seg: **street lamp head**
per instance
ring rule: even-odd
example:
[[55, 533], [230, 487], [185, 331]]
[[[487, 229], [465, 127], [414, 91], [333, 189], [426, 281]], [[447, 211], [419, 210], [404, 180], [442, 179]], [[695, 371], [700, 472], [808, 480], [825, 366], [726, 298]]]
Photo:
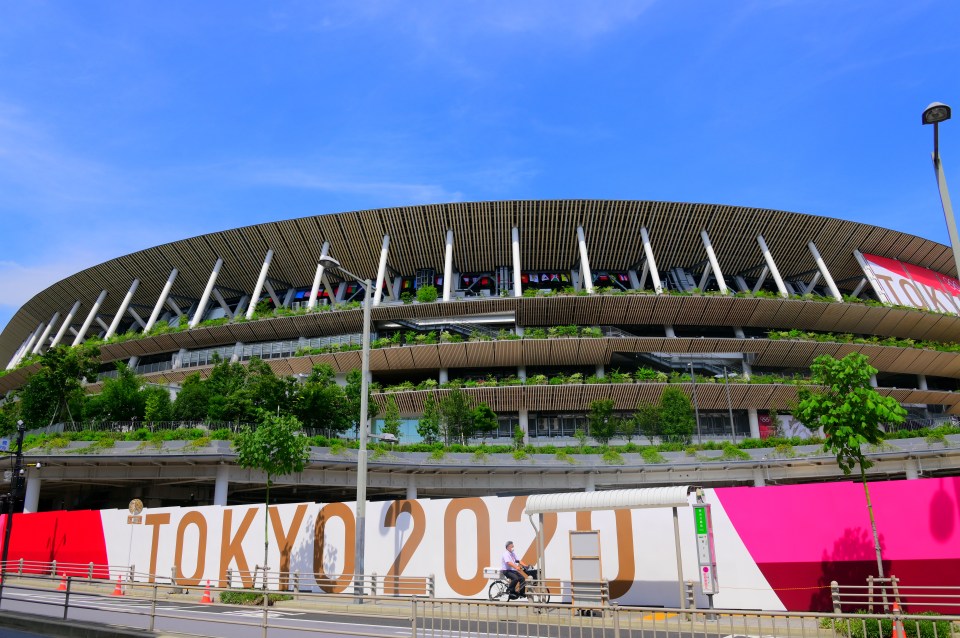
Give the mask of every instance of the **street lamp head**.
[[922, 125], [933, 124], [945, 121], [951, 118], [951, 109], [948, 105], [938, 102], [933, 102], [924, 109], [922, 116]]
[[318, 261], [322, 264], [329, 267], [342, 268], [341, 263], [333, 257], [329, 255], [322, 255]]

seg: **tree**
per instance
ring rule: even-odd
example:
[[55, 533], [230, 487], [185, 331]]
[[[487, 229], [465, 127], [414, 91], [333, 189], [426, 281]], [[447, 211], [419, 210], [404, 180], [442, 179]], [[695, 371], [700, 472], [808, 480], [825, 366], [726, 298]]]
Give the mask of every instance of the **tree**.
[[631, 420], [634, 422], [636, 428], [642, 435], [646, 437], [649, 443], [653, 444], [653, 437], [658, 436], [661, 430], [661, 412], [659, 407], [652, 403], [644, 401], [638, 404]]
[[244, 388], [250, 398], [252, 409], [256, 411], [262, 410], [267, 412], [278, 413], [287, 412], [289, 408], [290, 379], [278, 377], [268, 363], [257, 357], [253, 357], [248, 363]]
[[117, 374], [115, 378], [105, 377], [100, 394], [89, 399], [86, 412], [92, 418], [108, 421], [125, 421], [144, 418], [146, 396], [142, 394], [143, 380], [126, 364], [118, 361], [116, 364]]
[[605, 448], [618, 429], [618, 418], [613, 414], [614, 406], [614, 401], [611, 399], [603, 399], [591, 402], [588, 417], [588, 428], [590, 436], [596, 440], [598, 444]]
[[201, 421], [205, 419], [208, 411], [209, 397], [209, 388], [197, 372], [186, 377], [173, 403], [173, 415], [175, 419], [189, 421]]
[[483, 401], [473, 409], [472, 420], [473, 420], [472, 427], [473, 432], [478, 432], [484, 435], [488, 435], [496, 431], [499, 426], [498, 418], [495, 412]]
[[632, 414], [630, 417], [624, 418], [618, 418], [616, 423], [617, 427], [617, 434], [626, 439], [627, 443], [632, 443], [632, 438], [637, 434], [638, 428], [638, 423]]
[[417, 428], [417, 432], [424, 442], [430, 444], [437, 442], [440, 437], [440, 420], [439, 407], [433, 395], [431, 394], [425, 399], [423, 413], [418, 421]]
[[659, 406], [660, 430], [662, 436], [677, 440], [689, 441], [696, 424], [690, 400], [679, 388], [667, 387], [662, 393]]
[[171, 420], [172, 414], [172, 404], [169, 391], [165, 388], [158, 386], [147, 386], [142, 391], [145, 396], [144, 417], [144, 421], [149, 422], [159, 422]]
[[82, 380], [94, 382], [100, 366], [100, 353], [99, 346], [92, 344], [82, 344], [75, 347], [61, 345], [49, 350], [40, 357], [40, 368], [28, 381], [20, 392], [20, 415], [28, 426], [36, 427], [51, 424], [66, 410], [72, 420], [73, 416], [69, 408], [69, 400], [82, 395]]
[[333, 432], [339, 434], [345, 432], [353, 425], [350, 402], [343, 388], [336, 383], [334, 369], [328, 364], [319, 364], [314, 366], [310, 374], [296, 392], [293, 401], [293, 412], [305, 427]]
[[301, 430], [301, 424], [295, 417], [287, 415], [279, 416], [263, 412], [263, 419], [255, 429], [248, 426], [241, 430], [234, 442], [237, 453], [237, 464], [242, 468], [262, 470], [266, 475], [266, 485], [264, 529], [265, 546], [264, 565], [264, 589], [266, 589], [266, 568], [268, 561], [269, 531], [269, 495], [272, 478], [302, 472], [309, 458], [308, 440]]
[[869, 365], [867, 356], [857, 353], [851, 353], [839, 360], [829, 355], [818, 356], [811, 366], [812, 382], [822, 387], [816, 390], [802, 388], [798, 390], [798, 405], [793, 414], [814, 431], [819, 427], [823, 429], [825, 436], [824, 450], [835, 454], [840, 468], [847, 476], [858, 466], [864, 490], [874, 541], [879, 577], [884, 578], [881, 550], [865, 471], [873, 464], [863, 455], [862, 444], [879, 444], [884, 436], [880, 424], [897, 424], [904, 421], [907, 412], [891, 397], [883, 397], [870, 385], [871, 377], [877, 373], [876, 369]]
[[387, 397], [387, 402], [384, 414], [384, 422], [381, 433], [393, 435], [398, 442], [400, 438], [401, 420], [399, 410], [393, 395]]
[[469, 397], [458, 388], [450, 391], [441, 401], [439, 406], [440, 418], [445, 441], [448, 445], [451, 437], [458, 439], [463, 445], [473, 432], [473, 413], [472, 404]]

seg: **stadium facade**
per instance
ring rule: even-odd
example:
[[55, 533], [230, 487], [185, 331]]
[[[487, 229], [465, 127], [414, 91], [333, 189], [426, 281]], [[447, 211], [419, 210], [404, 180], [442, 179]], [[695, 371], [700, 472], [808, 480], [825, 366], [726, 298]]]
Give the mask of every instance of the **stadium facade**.
[[[960, 413], [960, 354], [940, 346], [960, 339], [960, 290], [950, 249], [939, 243], [876, 226], [820, 216], [732, 206], [635, 201], [572, 200], [459, 203], [322, 215], [232, 229], [148, 248], [81, 271], [38, 293], [17, 312], [0, 336], [0, 356], [10, 371], [0, 378], [0, 393], [16, 391], [37, 367], [20, 362], [57, 344], [78, 344], [93, 336], [101, 337], [104, 375], [123, 360], [152, 383], [175, 386], [192, 373], [207, 374], [216, 356], [241, 361], [261, 356], [281, 375], [305, 375], [318, 363], [328, 363], [341, 375], [359, 367], [363, 287], [318, 260], [328, 254], [356, 275], [375, 281], [371, 375], [380, 386], [373, 398], [381, 405], [392, 395], [405, 418], [416, 419], [429, 395], [439, 398], [454, 384], [498, 413], [500, 436], [508, 437], [518, 425], [535, 444], [566, 439], [584, 425], [591, 401], [612, 398], [617, 410], [631, 411], [642, 401], [656, 402], [666, 386], [675, 385], [695, 399], [700, 437], [763, 437], [769, 433], [770, 411], [788, 409], [796, 394], [795, 375], [806, 375], [815, 356], [863, 352], [877, 370], [876, 387], [908, 408], [912, 419], [948, 418]], [[696, 461], [646, 469], [630, 462], [618, 467], [540, 463], [476, 468], [467, 458], [424, 470], [424, 458], [371, 461], [373, 494], [455, 496], [518, 492], [517, 474], [527, 491], [689, 482], [712, 485], [761, 484], [772, 470], [784, 482], [819, 479], [837, 472], [814, 459], [800, 469], [785, 461], [771, 470], [767, 457], [750, 466], [710, 468]], [[102, 492], [125, 484], [144, 496], [166, 482], [156, 504], [172, 504], [179, 498], [226, 504], [228, 485], [256, 482], [233, 464], [230, 450], [214, 449], [156, 455], [120, 448], [80, 459], [38, 450], [27, 502], [35, 510], [41, 496], [50, 508], [79, 504], [79, 485], [99, 484]], [[351, 458], [317, 453], [303, 482], [320, 495], [339, 495], [353, 483]], [[877, 464], [888, 477], [916, 477], [919, 457], [911, 451]], [[925, 461], [927, 474], [954, 474], [956, 460], [943, 454]], [[436, 302], [417, 301], [417, 292], [429, 284], [439, 291]], [[145, 336], [163, 323], [189, 328]], [[400, 331], [408, 336], [399, 346], [390, 338]]]

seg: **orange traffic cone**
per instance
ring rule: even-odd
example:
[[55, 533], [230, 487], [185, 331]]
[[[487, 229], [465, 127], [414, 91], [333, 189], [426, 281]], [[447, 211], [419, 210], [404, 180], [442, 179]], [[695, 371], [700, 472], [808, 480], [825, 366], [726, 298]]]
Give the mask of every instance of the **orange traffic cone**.
[[200, 601], [201, 604], [212, 604], [209, 580], [207, 580], [205, 589], [201, 598]]
[[67, 589], [67, 582], [65, 572], [62, 573], [62, 578], [57, 588], [58, 591], [66, 591]]
[[123, 596], [124, 594], [121, 583], [121, 579], [119, 576], [117, 582], [115, 589], [112, 593], [112, 596]]
[[902, 622], [899, 617], [900, 611], [898, 603], [895, 600], [892, 605], [892, 612], [895, 617], [893, 621], [892, 638], [906, 638], [905, 630]]

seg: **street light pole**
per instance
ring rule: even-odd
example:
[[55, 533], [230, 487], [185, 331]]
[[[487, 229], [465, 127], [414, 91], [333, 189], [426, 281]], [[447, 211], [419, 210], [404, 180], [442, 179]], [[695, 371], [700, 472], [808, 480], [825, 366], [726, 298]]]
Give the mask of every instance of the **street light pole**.
[[733, 441], [734, 445], [737, 443], [737, 439], [733, 414], [732, 409], [732, 404], [728, 380], [728, 371], [725, 364], [723, 368], [724, 374], [724, 383], [728, 407], [729, 416]]
[[371, 311], [371, 299], [373, 292], [373, 283], [368, 279], [363, 280], [343, 267], [338, 260], [329, 255], [324, 255], [319, 260], [361, 283], [364, 289], [361, 371], [360, 421], [358, 431], [359, 448], [358, 452], [357, 471], [356, 517], [355, 526], [355, 579], [354, 588], [356, 597], [362, 597], [364, 589], [365, 551], [365, 524], [367, 481], [367, 446], [368, 438], [370, 355]]
[[934, 149], [932, 155], [934, 169], [952, 248], [958, 278], [960, 278], [960, 240], [945, 177], [939, 152], [939, 123], [951, 119], [951, 108], [945, 104], [934, 102], [923, 111], [922, 121], [924, 125], [933, 124], [934, 129]]
[[23, 468], [22, 446], [25, 434], [25, 425], [22, 420], [18, 420], [17, 439], [14, 468], [11, 477], [10, 493], [6, 503], [3, 547], [0, 559], [0, 588], [5, 579], [13, 521], [13, 515], [19, 495], [22, 479], [21, 475]]
[[698, 445], [702, 444], [702, 439], [701, 428], [698, 404], [696, 393], [696, 381], [694, 371], [694, 366], [693, 362], [690, 362], [690, 370], [692, 385], [692, 397], [695, 414], [696, 425], [697, 427]]

